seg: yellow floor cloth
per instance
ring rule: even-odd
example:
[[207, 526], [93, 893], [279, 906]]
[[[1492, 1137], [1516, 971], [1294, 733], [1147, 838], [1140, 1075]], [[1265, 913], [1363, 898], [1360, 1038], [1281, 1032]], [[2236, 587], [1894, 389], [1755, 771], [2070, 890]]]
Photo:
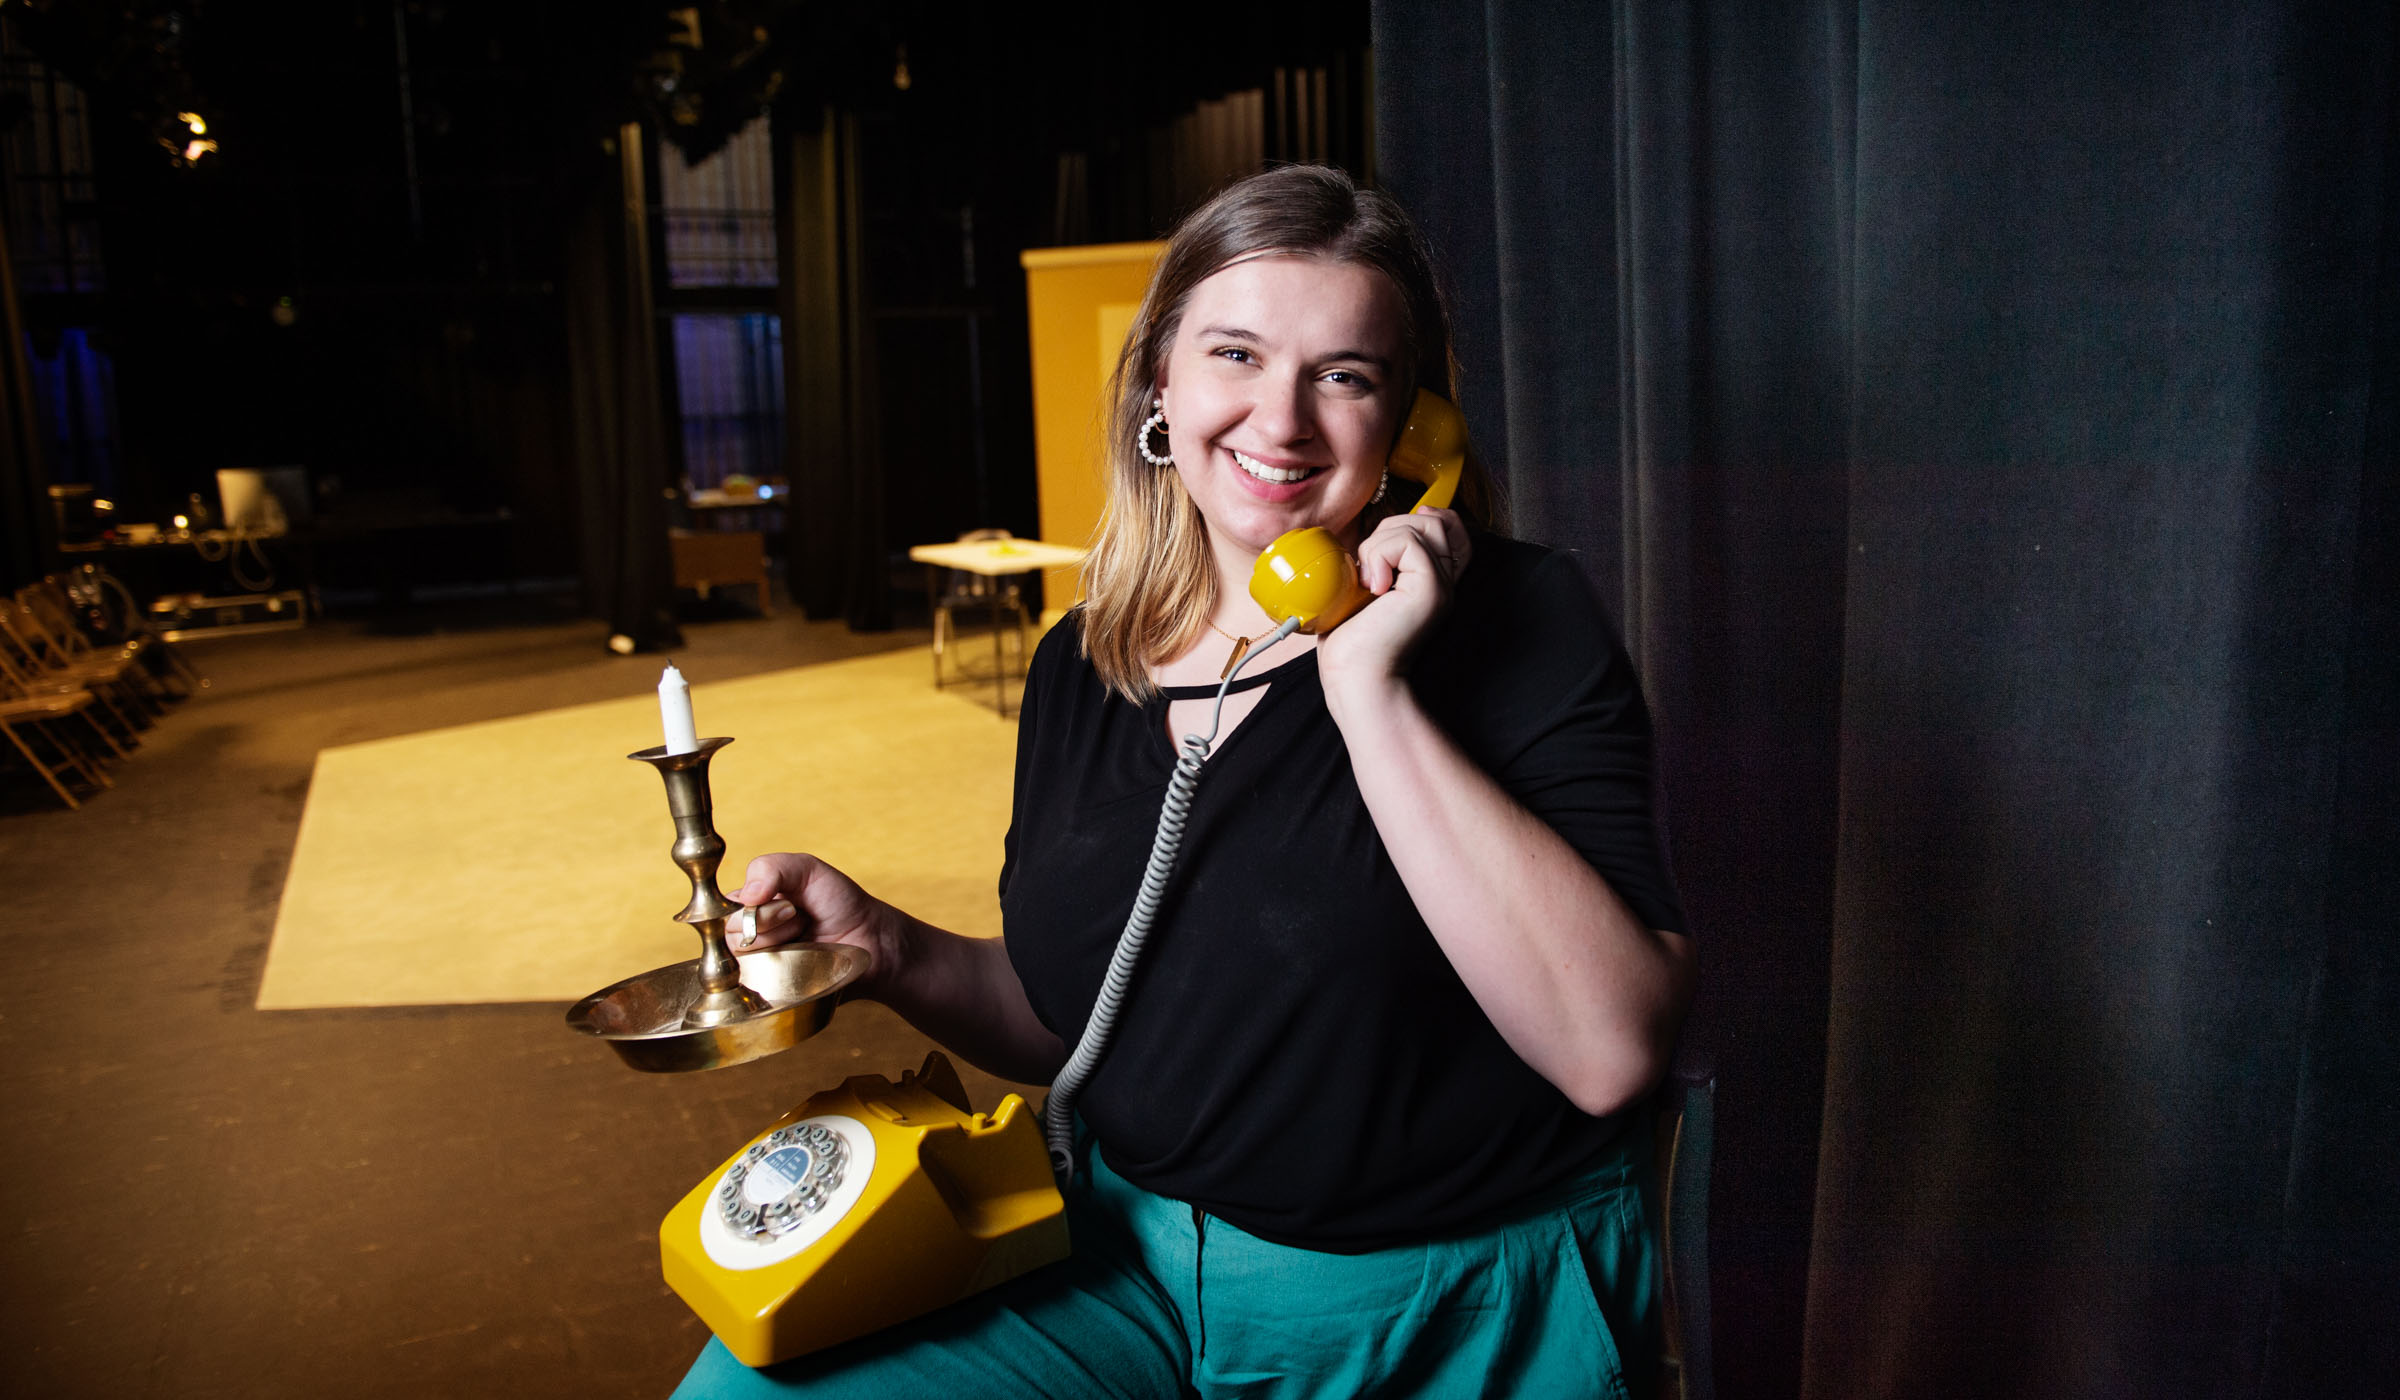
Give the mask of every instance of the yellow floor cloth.
[[[262, 1009], [570, 1000], [643, 970], [697, 956], [698, 939], [672, 920], [690, 894], [669, 853], [674, 837], [660, 776], [623, 755], [659, 742], [657, 705], [646, 697], [590, 704], [320, 752], [256, 1005]], [[737, 738], [711, 762], [716, 824], [728, 847], [720, 882], [731, 891], [750, 856], [776, 850], [808, 850], [833, 862], [875, 894], [941, 926], [981, 937], [999, 933], [996, 883], [1009, 811], [1016, 725], [996, 719], [988, 688], [933, 689], [926, 652], [908, 650], [694, 687], [699, 733]]]

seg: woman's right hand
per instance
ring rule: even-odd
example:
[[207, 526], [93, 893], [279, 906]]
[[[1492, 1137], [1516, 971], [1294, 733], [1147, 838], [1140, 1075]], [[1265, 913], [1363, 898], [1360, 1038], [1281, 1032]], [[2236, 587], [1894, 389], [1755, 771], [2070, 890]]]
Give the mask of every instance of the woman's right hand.
[[755, 937], [745, 944], [742, 915], [728, 920], [728, 944], [736, 955], [802, 940], [845, 943], [868, 950], [875, 966], [853, 989], [856, 995], [883, 1003], [929, 1037], [993, 1074], [1023, 1083], [1047, 1083], [1067, 1057], [1060, 1040], [1035, 1015], [1000, 939], [962, 936], [929, 926], [864, 891], [854, 880], [812, 855], [779, 852], [752, 860], [734, 900], [759, 912]]
[[737, 956], [798, 940], [845, 943], [866, 949], [874, 957], [874, 967], [855, 989], [859, 995], [880, 999], [880, 991], [896, 982], [902, 960], [901, 936], [908, 921], [893, 907], [866, 893], [856, 882], [819, 858], [801, 853], [776, 853], [753, 858], [746, 870], [744, 883], [730, 895], [739, 904], [756, 911], [755, 937], [750, 937], [749, 920], [739, 914], [728, 920], [728, 946]]

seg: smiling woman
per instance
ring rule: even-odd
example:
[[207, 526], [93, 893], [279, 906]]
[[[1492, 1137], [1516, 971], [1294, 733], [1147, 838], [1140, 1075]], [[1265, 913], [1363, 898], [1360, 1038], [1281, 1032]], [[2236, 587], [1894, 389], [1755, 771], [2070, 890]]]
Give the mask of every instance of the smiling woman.
[[1197, 286], [1155, 387], [1181, 482], [1209, 526], [1223, 602], [1243, 616], [1210, 618], [1216, 625], [1264, 631], [1254, 608], [1230, 585], [1247, 576], [1251, 560], [1275, 538], [1292, 529], [1324, 525], [1355, 549], [1360, 514], [1376, 493], [1406, 400], [1392, 369], [1400, 354], [1400, 298], [1387, 277], [1373, 269], [1312, 256], [1265, 254], [1230, 265]]
[[[1074, 1256], [915, 1323], [755, 1373], [712, 1345], [683, 1394], [794, 1386], [813, 1394], [1260, 1394], [1293, 1396], [1649, 1393], [1660, 1345], [1644, 1096], [1662, 1070], [1693, 981], [1691, 947], [1649, 814], [1648, 723], [1636, 682], [1573, 561], [1481, 528], [1489, 488], [1469, 457], [1457, 512], [1389, 485], [1385, 470], [1419, 390], [1452, 390], [1448, 320], [1421, 242], [1394, 203], [1331, 170], [1292, 167], [1241, 180], [1185, 221], [1161, 259], [1116, 371], [1109, 506], [1078, 607], [1036, 649], [1021, 712], [999, 943], [958, 938], [882, 902], [812, 855], [762, 856], [735, 898], [759, 908], [762, 944], [804, 935], [869, 947], [877, 972], [861, 989], [990, 1071], [1054, 1085], [1050, 1112], [1082, 1129], [1066, 1194]], [[1225, 643], [1272, 630], [1245, 587], [1260, 548], [1296, 529], [1320, 529], [1357, 558], [1367, 601], [1326, 632], [1283, 637], [1212, 715]], [[1121, 938], [1145, 945], [1131, 977], [1114, 970]]]
[[[1085, 572], [1084, 644], [1104, 681], [1130, 699], [1153, 693], [1150, 670], [1215, 631], [1249, 637], [1268, 630], [1240, 586], [1259, 550], [1283, 529], [1324, 524], [1351, 546], [1395, 500], [1382, 490], [1382, 467], [1417, 388], [1456, 399], [1448, 314], [1429, 252], [1405, 214], [1389, 198], [1322, 167], [1289, 167], [1241, 181], [1186, 219], [1163, 256], [1120, 355], [1111, 390], [1109, 504]], [[1470, 452], [1457, 513], [1476, 524], [1497, 524], [1491, 481]], [[1162, 473], [1142, 451], [1143, 443], [1166, 443], [1176, 471]], [[1166, 431], [1157, 436], [1146, 426], [1155, 413]]]

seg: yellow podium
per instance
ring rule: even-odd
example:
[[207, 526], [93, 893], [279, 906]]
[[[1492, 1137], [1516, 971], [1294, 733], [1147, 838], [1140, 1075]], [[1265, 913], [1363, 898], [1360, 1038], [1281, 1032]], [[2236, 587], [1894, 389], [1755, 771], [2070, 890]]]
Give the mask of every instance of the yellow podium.
[[[1061, 543], [1081, 544], [1091, 540], [1104, 500], [1102, 468], [1105, 460], [1097, 433], [1105, 418], [1104, 391], [1164, 243], [1146, 242], [1027, 250], [1019, 256], [1026, 275], [1035, 421], [1040, 537]], [[1045, 570], [1046, 611], [1059, 612], [1080, 595], [1073, 568]]]

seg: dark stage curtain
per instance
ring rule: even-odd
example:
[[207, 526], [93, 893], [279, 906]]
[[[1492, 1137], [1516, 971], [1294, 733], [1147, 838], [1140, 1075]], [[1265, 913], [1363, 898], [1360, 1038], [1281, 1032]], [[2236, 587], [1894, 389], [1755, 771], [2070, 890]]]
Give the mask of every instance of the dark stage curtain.
[[54, 518], [48, 495], [49, 479], [28, 361], [29, 348], [23, 323], [7, 228], [0, 224], [0, 424], [0, 590], [11, 591], [42, 576], [53, 557]]
[[2393, 15], [2390, 5], [1740, 5], [1542, 7], [1381, 0], [1374, 17], [1382, 177], [1425, 220], [1458, 284], [1469, 419], [1513, 493], [1518, 533], [1576, 550], [1617, 611], [1655, 706], [1671, 838], [1705, 963], [1691, 1036], [1721, 1072], [1712, 1250], [1718, 1378], [1726, 1396], [2364, 1394], [2388, 1382], [2400, 1296], [2399, 754], [2395, 734]]
[[669, 553], [667, 498], [672, 494], [658, 353], [640, 126], [628, 125], [619, 131], [613, 177], [588, 194], [570, 233], [566, 290], [571, 430], [579, 491], [578, 536], [583, 606], [641, 651], [659, 650], [681, 644], [672, 609], [672, 565]]
[[822, 108], [802, 123], [777, 114], [779, 279], [784, 343], [786, 422], [785, 471], [792, 488], [787, 530], [787, 582], [794, 600], [811, 619], [843, 618], [856, 630], [886, 630], [893, 626], [874, 383], [875, 347], [867, 314], [857, 117]]

